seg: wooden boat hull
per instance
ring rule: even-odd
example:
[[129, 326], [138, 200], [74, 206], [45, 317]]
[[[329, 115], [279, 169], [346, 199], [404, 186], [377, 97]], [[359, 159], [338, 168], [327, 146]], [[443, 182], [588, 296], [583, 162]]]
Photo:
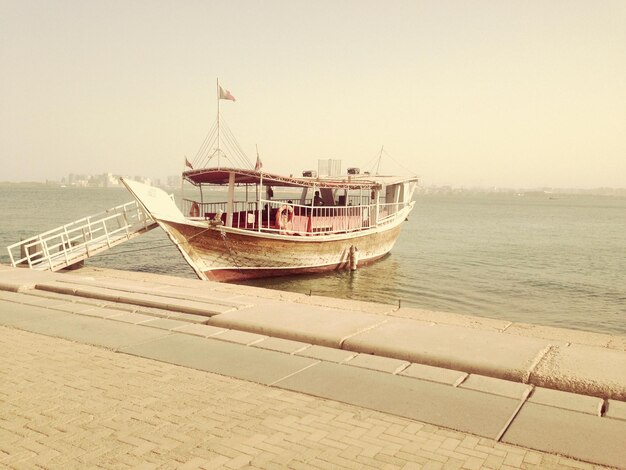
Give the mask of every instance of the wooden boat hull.
[[360, 266], [371, 263], [388, 253], [393, 247], [400, 232], [400, 222], [385, 228], [335, 236], [331, 240], [326, 236], [300, 236], [296, 235], [286, 236], [253, 232], [216, 226], [205, 226], [160, 220], [159, 223], [174, 241], [183, 255], [201, 278], [219, 281], [236, 281], [255, 278], [324, 272], [350, 268], [350, 247], [354, 246], [358, 249]]
[[[200, 279], [224, 281], [235, 281], [253, 278], [321, 272], [354, 267], [355, 263], [362, 265], [370, 263], [388, 253], [393, 247], [399, 235], [401, 225], [413, 208], [414, 203], [410, 202], [398, 209], [398, 203], [391, 203], [379, 211], [379, 205], [374, 206], [378, 214], [376, 224], [371, 227], [369, 217], [372, 208], [359, 209], [354, 207], [350, 210], [362, 216], [359, 224], [344, 223], [351, 220], [349, 211], [344, 209], [343, 217], [336, 214], [334, 208], [326, 208], [325, 215], [310, 214], [317, 221], [330, 222], [331, 231], [321, 231], [319, 226], [312, 227], [289, 234], [285, 226], [282, 231], [278, 228], [263, 227], [259, 230], [235, 227], [228, 216], [225, 223], [220, 219], [194, 218], [185, 217], [175, 204], [174, 199], [160, 189], [123, 179], [122, 181], [144, 209], [164, 230]], [[316, 208], [321, 212], [325, 208]]]
[[[322, 273], [347, 269], [344, 262], [332, 265], [312, 267], [290, 268], [279, 269], [265, 268], [258, 268], [245, 270], [235, 269], [217, 269], [204, 272], [208, 280], [223, 282], [235, 282], [250, 279], [308, 274]], [[384, 254], [379, 256], [365, 260], [359, 262], [359, 266], [364, 266], [372, 263], [386, 255]]]

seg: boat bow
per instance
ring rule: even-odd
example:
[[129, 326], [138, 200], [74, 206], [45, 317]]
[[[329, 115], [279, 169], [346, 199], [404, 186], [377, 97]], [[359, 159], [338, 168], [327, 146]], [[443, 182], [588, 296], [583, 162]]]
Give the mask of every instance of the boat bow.
[[173, 196], [158, 188], [131, 180], [120, 178], [124, 185], [143, 208], [159, 225], [163, 229], [187, 262], [195, 272], [198, 277], [203, 280], [208, 279], [203, 269], [194, 261], [190, 255], [192, 248], [187, 241], [175, 236], [168, 223], [174, 223], [190, 225], [205, 226], [198, 222], [193, 222], [186, 218], [176, 205]]
[[188, 221], [176, 205], [172, 195], [169, 195], [161, 189], [131, 180], [121, 178], [121, 181], [137, 201], [152, 218], [157, 221], [162, 220], [187, 223]]

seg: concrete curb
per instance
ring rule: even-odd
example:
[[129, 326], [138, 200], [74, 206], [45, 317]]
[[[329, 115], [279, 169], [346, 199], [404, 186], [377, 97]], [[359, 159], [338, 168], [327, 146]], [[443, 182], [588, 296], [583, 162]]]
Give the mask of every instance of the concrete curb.
[[[333, 302], [296, 294], [285, 296], [271, 290], [149, 275], [106, 270], [103, 281], [76, 274], [38, 272], [22, 269], [9, 268], [0, 270], [0, 290], [22, 292], [34, 289], [94, 299], [206, 316], [206, 323], [218, 328], [234, 330], [363, 354], [380, 356], [409, 363], [430, 366], [539, 386], [567, 392], [589, 395], [603, 399], [626, 400], [626, 351], [610, 348], [611, 344], [621, 344], [623, 337], [551, 328], [537, 328], [539, 335], [532, 335], [534, 328], [524, 329], [525, 335], [518, 334], [521, 326], [496, 320], [478, 319], [474, 322], [467, 316], [441, 313], [442, 323], [437, 323], [437, 313], [410, 309], [392, 312], [383, 306], [358, 302], [354, 310], [349, 310], [350, 302], [344, 301], [339, 308], [332, 308]], [[588, 345], [566, 342], [570, 337], [578, 341], [589, 338]], [[185, 299], [176, 288], [194, 297]]]

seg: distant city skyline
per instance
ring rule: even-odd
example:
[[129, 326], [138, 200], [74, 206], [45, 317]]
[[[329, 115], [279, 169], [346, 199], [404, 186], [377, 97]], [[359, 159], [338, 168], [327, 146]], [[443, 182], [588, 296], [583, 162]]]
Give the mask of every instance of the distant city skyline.
[[[418, 183], [416, 194], [446, 194], [499, 193], [515, 193], [519, 195], [534, 193], [559, 194], [583, 194], [609, 196], [626, 197], [626, 187], [598, 187], [594, 188], [556, 187], [530, 187], [476, 186], [426, 185]], [[125, 189], [121, 182], [120, 177], [129, 178], [147, 184], [169, 189], [179, 189], [181, 184], [181, 174], [153, 178], [141, 175], [125, 175], [108, 173], [98, 174], [69, 174], [58, 180], [47, 180], [43, 182], [16, 182], [0, 181], [0, 184], [30, 185], [30, 184], [85, 188], [114, 188]], [[275, 190], [280, 191], [281, 187]]]
[[253, 165], [257, 146], [265, 171], [292, 174], [315, 167], [318, 158], [340, 158], [344, 165], [370, 169], [384, 145], [381, 173], [417, 173], [425, 185], [448, 185], [457, 187], [566, 188], [626, 187], [626, 1], [554, 0], [549, 2], [443, 1], [301, 0], [178, 2], [171, 0], [121, 2], [0, 0], [0, 181], [59, 181], [66, 174], [136, 174], [154, 178], [181, 173], [186, 158], [192, 160], [217, 115], [217, 80], [237, 98], [220, 102], [220, 111]]

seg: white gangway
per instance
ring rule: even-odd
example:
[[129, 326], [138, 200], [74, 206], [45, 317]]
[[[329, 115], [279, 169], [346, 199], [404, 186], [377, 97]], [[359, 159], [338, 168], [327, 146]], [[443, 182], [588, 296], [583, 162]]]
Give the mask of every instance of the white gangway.
[[11, 261], [13, 267], [22, 266], [41, 271], [57, 271], [77, 264], [88, 258], [140, 235], [158, 226], [154, 220], [134, 201], [107, 210], [101, 213], [75, 221], [21, 241], [7, 247]]

